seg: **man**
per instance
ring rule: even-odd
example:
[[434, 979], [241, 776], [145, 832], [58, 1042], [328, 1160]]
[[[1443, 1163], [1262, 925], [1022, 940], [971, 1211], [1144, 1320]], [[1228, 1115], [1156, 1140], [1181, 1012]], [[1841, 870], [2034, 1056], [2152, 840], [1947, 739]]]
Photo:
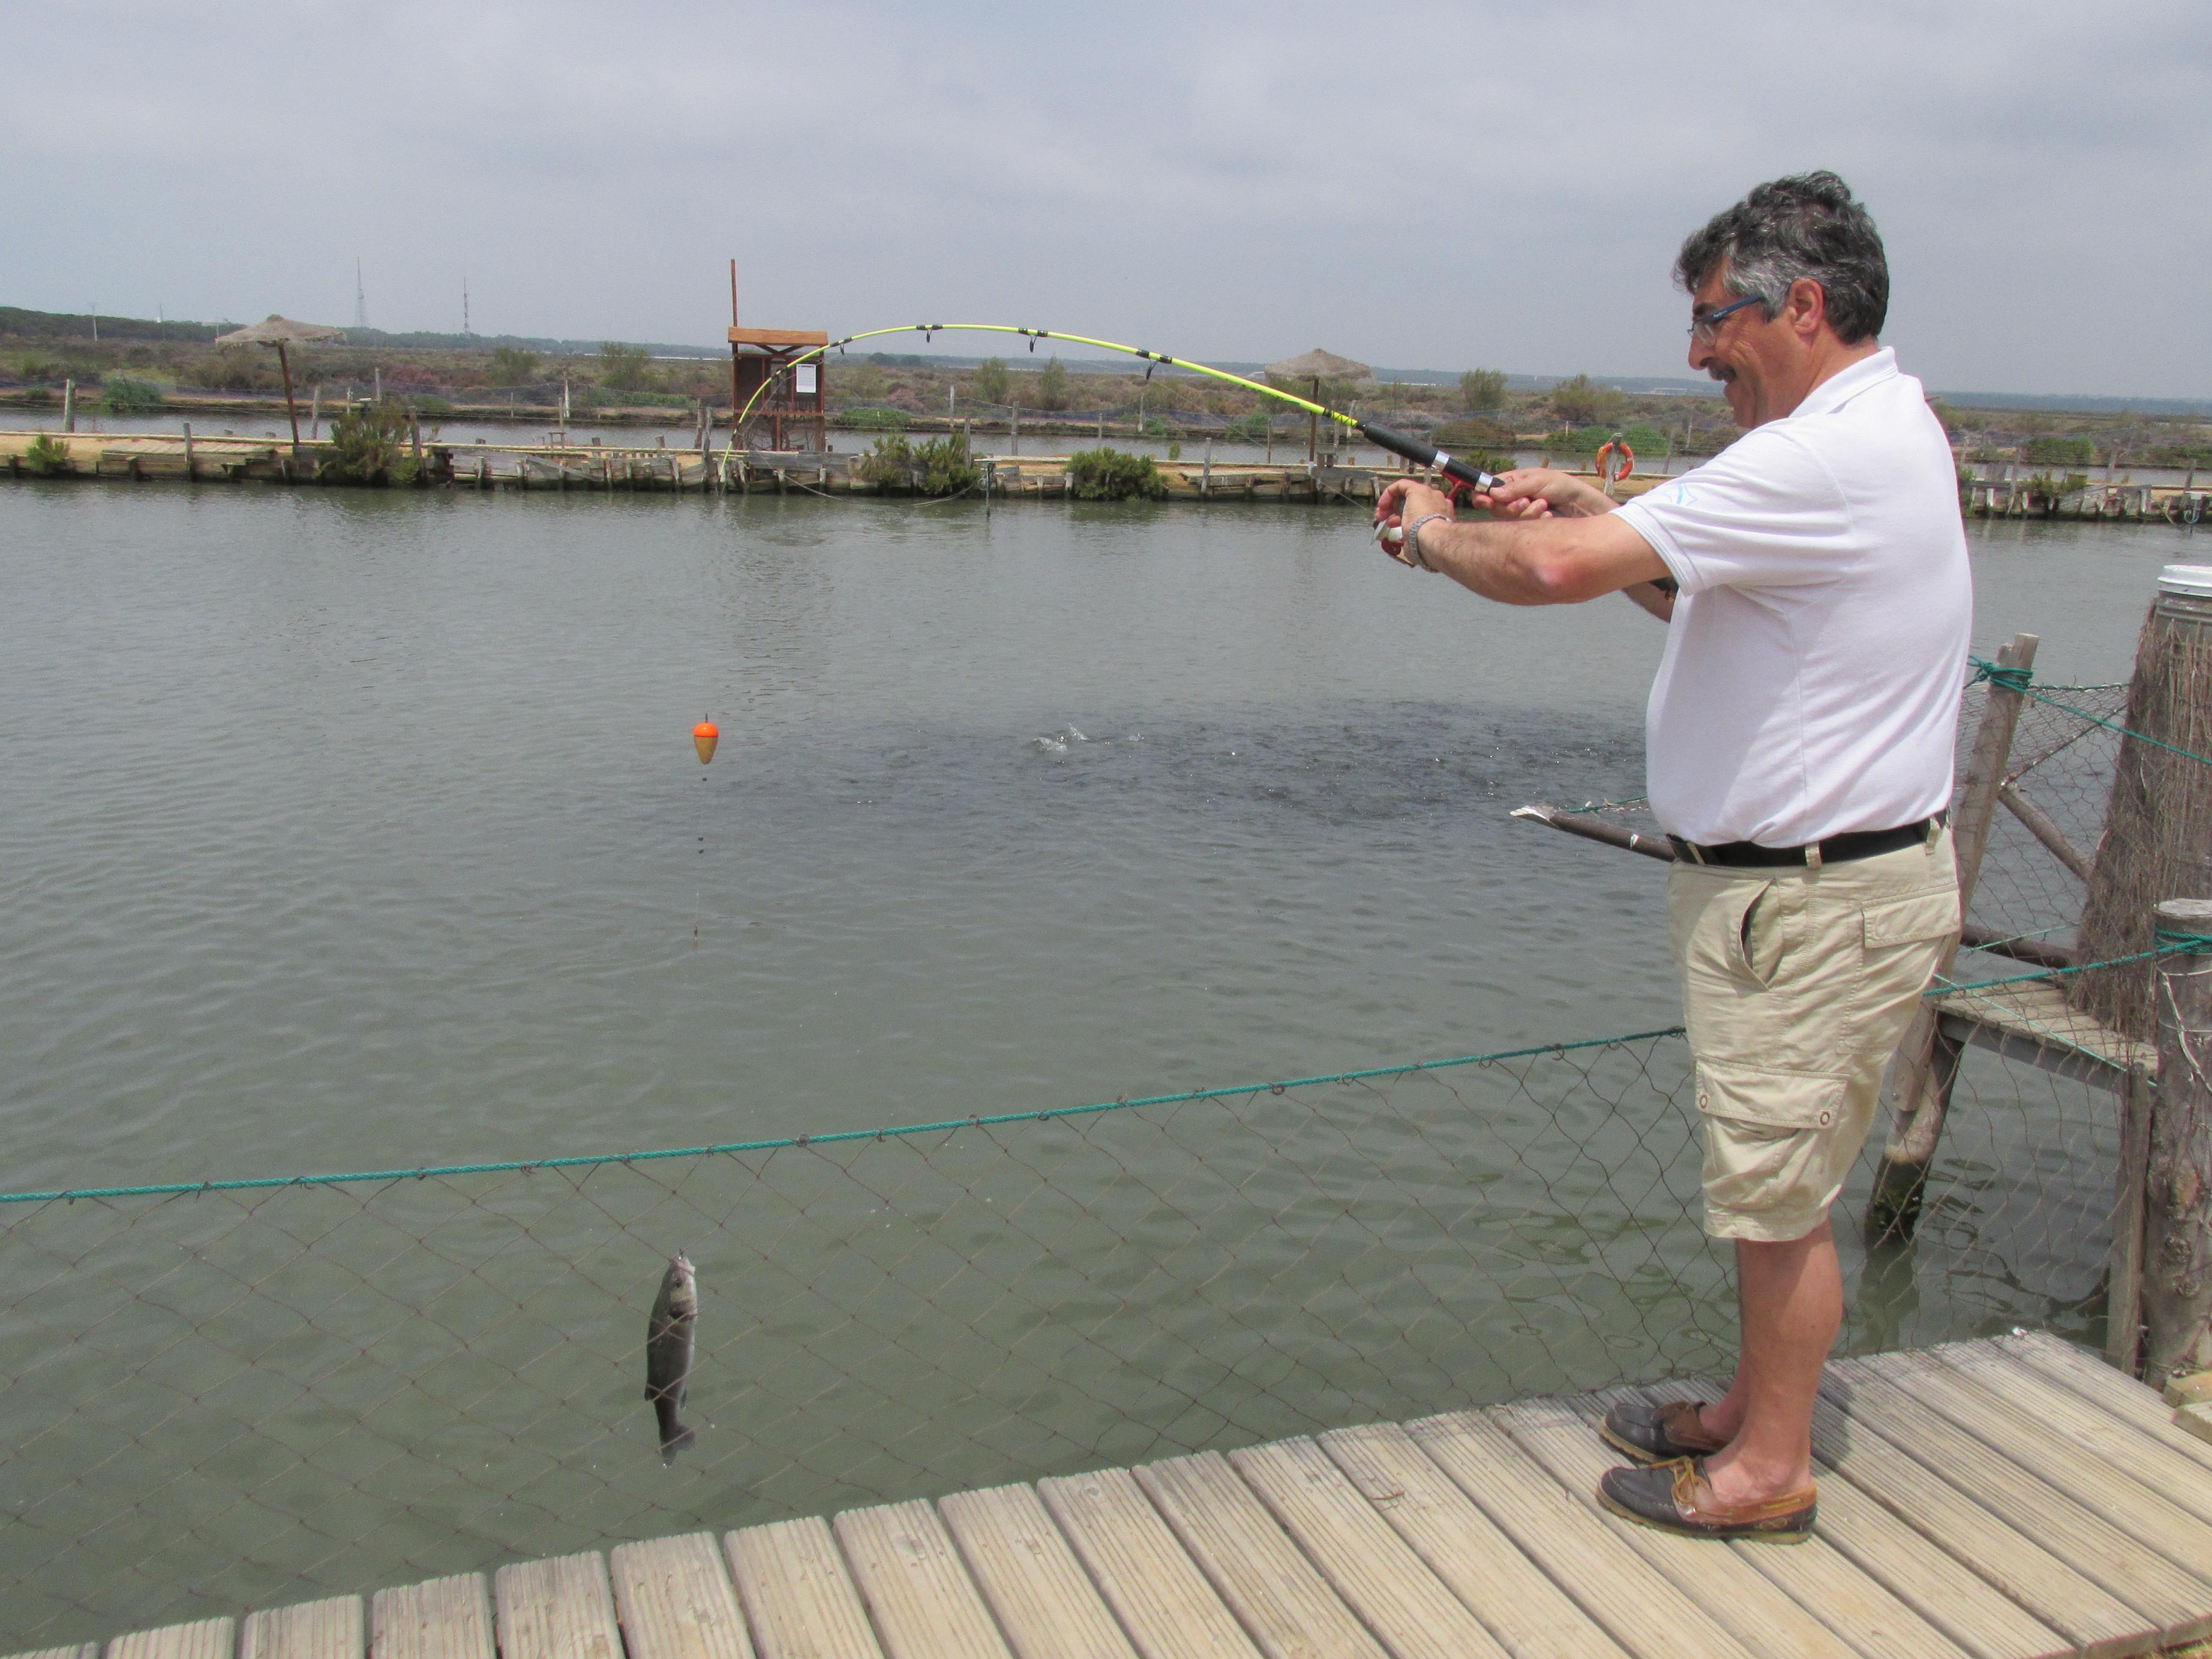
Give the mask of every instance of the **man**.
[[1674, 274], [1692, 298], [1689, 362], [1719, 381], [1744, 436], [1715, 460], [1623, 506], [1556, 471], [1516, 470], [1477, 501], [1492, 517], [1462, 522], [1437, 490], [1400, 479], [1377, 503], [1377, 522], [1403, 524], [1402, 558], [1506, 604], [1577, 603], [1620, 590], [1669, 625], [1646, 717], [1650, 802], [1678, 850], [1667, 900], [1704, 1129], [1705, 1230], [1735, 1242], [1741, 1322], [1739, 1365], [1724, 1398], [1612, 1412], [1603, 1437], [1638, 1462], [1607, 1473], [1599, 1495], [1615, 1513], [1680, 1534], [1798, 1541], [1815, 1517], [1809, 1429], [1821, 1370], [1841, 1322], [1843, 1287], [1827, 1212], [1869, 1133], [1887, 1064], [1960, 919], [1947, 815], [1972, 596], [1950, 450], [1921, 390], [1878, 342], [1889, 295], [1886, 257], [1872, 221], [1840, 179], [1825, 171], [1765, 184], [1685, 241]]

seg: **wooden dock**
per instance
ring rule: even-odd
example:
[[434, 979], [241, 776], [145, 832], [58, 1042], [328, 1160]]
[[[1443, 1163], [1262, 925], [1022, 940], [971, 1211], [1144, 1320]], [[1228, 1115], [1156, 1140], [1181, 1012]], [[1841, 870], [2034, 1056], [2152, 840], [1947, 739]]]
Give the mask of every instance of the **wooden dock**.
[[1837, 1363], [1815, 1423], [1821, 1497], [1815, 1537], [1795, 1547], [1676, 1540], [1612, 1517], [1591, 1495], [1612, 1455], [1592, 1431], [1608, 1401], [1665, 1389], [1537, 1400], [1153, 1463], [748, 1528], [668, 1538], [320, 1602], [149, 1631], [40, 1655], [40, 1659], [2006, 1659], [2142, 1653], [2212, 1632], [2212, 1447], [2179, 1431], [2158, 1395], [2057, 1338], [2016, 1334]]

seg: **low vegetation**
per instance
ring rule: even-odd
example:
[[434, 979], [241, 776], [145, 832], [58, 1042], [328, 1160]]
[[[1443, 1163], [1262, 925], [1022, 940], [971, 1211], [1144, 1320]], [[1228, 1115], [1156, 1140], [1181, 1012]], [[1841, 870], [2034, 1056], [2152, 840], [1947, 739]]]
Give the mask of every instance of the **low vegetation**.
[[101, 408], [106, 414], [118, 416], [140, 416], [161, 412], [167, 403], [161, 388], [155, 383], [118, 374], [106, 377], [101, 390]]
[[950, 435], [915, 445], [901, 434], [878, 438], [871, 452], [855, 463], [854, 472], [862, 480], [883, 488], [906, 489], [927, 496], [939, 497], [961, 494], [977, 486], [983, 472], [959, 437]]
[[411, 450], [410, 413], [397, 402], [356, 404], [332, 422], [329, 438], [334, 451], [332, 474], [338, 481], [373, 485], [406, 484], [416, 481], [419, 469]]
[[1073, 495], [1085, 501], [1158, 500], [1167, 495], [1167, 484], [1159, 477], [1152, 457], [1104, 447], [1078, 452], [1070, 457], [1068, 470]]
[[30, 442], [24, 453], [24, 462], [38, 476], [51, 477], [66, 473], [72, 470], [69, 446], [51, 434], [41, 433]]

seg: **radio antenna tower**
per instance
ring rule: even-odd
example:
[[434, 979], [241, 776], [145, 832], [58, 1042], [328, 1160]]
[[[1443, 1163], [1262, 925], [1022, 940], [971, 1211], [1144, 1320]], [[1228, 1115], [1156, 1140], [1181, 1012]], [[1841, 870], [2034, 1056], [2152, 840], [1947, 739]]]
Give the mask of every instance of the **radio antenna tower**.
[[369, 326], [365, 299], [365, 291], [362, 285], [361, 260], [357, 256], [356, 264], [356, 301], [354, 324], [356, 327], [365, 329]]

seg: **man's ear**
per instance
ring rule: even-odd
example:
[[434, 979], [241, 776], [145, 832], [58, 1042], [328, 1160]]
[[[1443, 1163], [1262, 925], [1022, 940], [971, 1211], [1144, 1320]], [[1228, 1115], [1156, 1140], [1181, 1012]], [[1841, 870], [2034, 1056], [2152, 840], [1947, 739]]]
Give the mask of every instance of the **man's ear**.
[[1785, 301], [1785, 309], [1796, 331], [1808, 338], [1826, 321], [1826, 299], [1824, 288], [1816, 279], [1801, 278], [1791, 284]]

